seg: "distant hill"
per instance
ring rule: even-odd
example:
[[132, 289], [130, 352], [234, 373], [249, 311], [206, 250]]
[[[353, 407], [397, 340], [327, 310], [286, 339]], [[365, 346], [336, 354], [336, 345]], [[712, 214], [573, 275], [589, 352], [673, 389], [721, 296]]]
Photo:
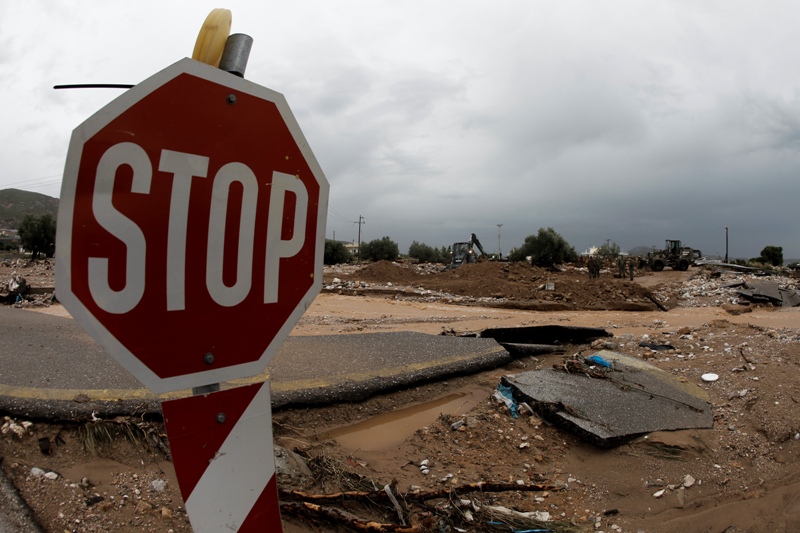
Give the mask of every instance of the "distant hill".
[[15, 189], [5, 189], [0, 191], [0, 229], [17, 229], [24, 216], [28, 214], [39, 216], [49, 212], [55, 219], [57, 216], [59, 201], [58, 199], [43, 194]]

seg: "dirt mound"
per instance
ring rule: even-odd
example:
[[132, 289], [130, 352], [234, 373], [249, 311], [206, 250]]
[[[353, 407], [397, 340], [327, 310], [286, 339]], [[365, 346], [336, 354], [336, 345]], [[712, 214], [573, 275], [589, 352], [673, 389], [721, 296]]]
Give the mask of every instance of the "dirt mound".
[[350, 279], [357, 279], [362, 281], [408, 285], [412, 285], [417, 284], [422, 275], [412, 266], [404, 264], [385, 261], [386, 260], [372, 263], [359, 269], [349, 276]]
[[599, 279], [590, 279], [585, 271], [574, 267], [568, 267], [562, 271], [551, 271], [525, 263], [483, 262], [463, 265], [455, 269], [439, 271], [424, 267], [381, 261], [364, 267], [347, 276], [348, 279], [399, 286], [412, 286], [464, 297], [501, 299], [516, 302], [545, 302], [558, 305], [565, 309], [639, 309], [643, 306], [653, 306], [649, 289], [630, 281], [612, 277], [607, 274]]

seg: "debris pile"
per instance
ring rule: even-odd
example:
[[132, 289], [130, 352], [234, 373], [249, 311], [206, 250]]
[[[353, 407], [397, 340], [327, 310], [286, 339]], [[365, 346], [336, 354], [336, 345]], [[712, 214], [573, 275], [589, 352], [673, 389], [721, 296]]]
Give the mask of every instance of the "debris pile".
[[17, 259], [5, 259], [0, 262], [0, 303], [4, 303], [18, 307], [39, 307], [51, 305], [54, 297], [54, 260], [50, 259], [32, 261], [27, 259], [19, 258]]
[[725, 273], [707, 271], [675, 286], [665, 286], [654, 292], [661, 302], [676, 301], [679, 307], [697, 307], [720, 306], [727, 304], [739, 305], [752, 303], [779, 306], [800, 306], [800, 296], [796, 279], [778, 275], [761, 276], [756, 279], [749, 275], [737, 273]]

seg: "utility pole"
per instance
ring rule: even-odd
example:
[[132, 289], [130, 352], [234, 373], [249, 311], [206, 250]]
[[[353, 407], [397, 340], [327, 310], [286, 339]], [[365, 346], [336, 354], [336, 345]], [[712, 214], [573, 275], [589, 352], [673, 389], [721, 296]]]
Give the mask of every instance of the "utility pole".
[[729, 259], [728, 254], [728, 226], [725, 226], [725, 263], [728, 263]]
[[362, 261], [361, 260], [361, 225], [365, 223], [364, 217], [360, 215], [358, 221], [356, 222], [358, 225], [358, 262]]
[[502, 259], [501, 242], [501, 229], [503, 225], [504, 224], [497, 224], [498, 230], [498, 259]]

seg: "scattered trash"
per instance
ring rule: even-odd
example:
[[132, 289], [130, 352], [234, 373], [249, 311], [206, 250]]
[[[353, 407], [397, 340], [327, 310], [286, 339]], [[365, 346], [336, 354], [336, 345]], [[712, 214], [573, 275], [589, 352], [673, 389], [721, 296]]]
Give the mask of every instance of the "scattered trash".
[[430, 472], [430, 467], [429, 469], [430, 461], [427, 459], [425, 459], [421, 461], [419, 465], [420, 471], [423, 475], [428, 475]]
[[11, 433], [20, 438], [24, 437], [27, 433], [27, 430], [34, 424], [31, 422], [25, 421], [18, 423], [13, 419], [8, 416], [4, 416], [4, 423], [0, 429], [0, 433], [4, 435]]
[[[494, 513], [497, 515], [503, 515], [514, 518], [520, 518], [534, 520], [540, 522], [547, 522], [551, 520], [551, 514], [546, 511], [542, 511], [522, 512], [514, 510], [504, 506], [492, 506], [488, 505], [483, 508]], [[518, 533], [522, 533], [522, 531], [552, 531], [548, 529], [538, 529], [536, 530], [514, 530]]]
[[702, 380], [706, 382], [713, 382], [717, 381], [719, 377], [717, 374], [713, 373], [706, 373], [701, 376]]
[[519, 413], [516, 402], [513, 397], [513, 390], [508, 386], [501, 384], [499, 384], [492, 397], [500, 403], [504, 403], [510, 411], [513, 418], [519, 418]]
[[50, 480], [55, 480], [59, 478], [59, 474], [53, 471], [46, 471], [40, 468], [36, 467], [31, 467], [30, 473], [33, 477], [38, 478], [44, 478]]
[[612, 369], [612, 364], [599, 355], [596, 354], [585, 358], [585, 361], [589, 364], [597, 365], [605, 368]]

